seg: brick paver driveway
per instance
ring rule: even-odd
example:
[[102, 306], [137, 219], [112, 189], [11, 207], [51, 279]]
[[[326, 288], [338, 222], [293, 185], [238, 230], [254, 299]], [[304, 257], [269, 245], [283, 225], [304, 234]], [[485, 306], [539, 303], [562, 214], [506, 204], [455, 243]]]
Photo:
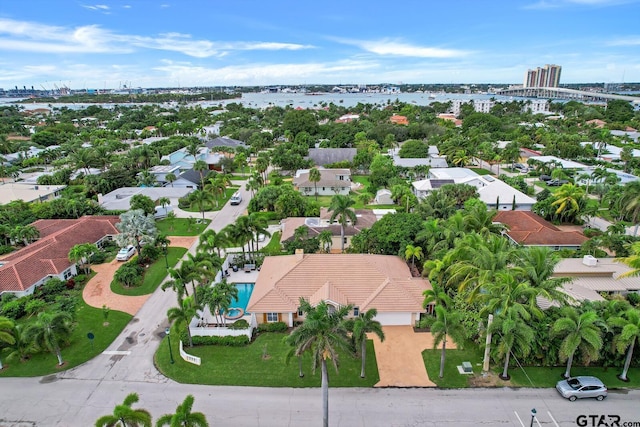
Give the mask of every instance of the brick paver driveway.
[[[111, 309], [121, 311], [134, 316], [151, 295], [133, 296], [128, 296], [116, 294], [111, 291], [110, 286], [112, 280], [115, 272], [122, 264], [115, 260], [106, 264], [95, 265], [91, 268], [97, 273], [85, 286], [83, 293], [83, 298], [86, 303], [92, 307], [101, 308], [105, 305]], [[171, 246], [190, 248], [196, 242], [197, 237], [192, 236], [182, 237], [170, 236]]]
[[[429, 379], [422, 357], [422, 350], [433, 348], [433, 338], [431, 333], [416, 333], [411, 326], [383, 326], [385, 341], [381, 343], [377, 336], [370, 334], [369, 338], [373, 339], [380, 380], [374, 387], [435, 387], [434, 383]], [[455, 348], [449, 339], [446, 347]], [[431, 375], [438, 375], [437, 371]]]

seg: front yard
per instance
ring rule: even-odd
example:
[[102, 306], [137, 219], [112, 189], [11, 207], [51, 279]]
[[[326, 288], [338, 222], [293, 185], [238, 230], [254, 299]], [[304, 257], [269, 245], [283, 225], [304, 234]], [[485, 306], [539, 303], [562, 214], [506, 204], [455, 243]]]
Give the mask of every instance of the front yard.
[[[174, 329], [171, 338], [172, 350], [175, 363], [171, 365], [167, 338], [163, 340], [155, 356], [155, 364], [163, 374], [178, 382], [196, 384], [274, 387], [319, 387], [321, 382], [319, 366], [313, 374], [311, 358], [307, 354], [303, 359], [304, 378], [298, 378], [298, 359], [293, 357], [287, 365], [286, 358], [289, 347], [282, 342], [286, 334], [280, 333], [261, 333], [249, 346], [239, 347], [215, 346], [189, 347], [185, 345], [185, 352], [202, 358], [202, 366], [193, 365], [182, 360], [179, 354], [178, 334]], [[339, 372], [335, 372], [331, 361], [328, 361], [329, 368], [330, 387], [371, 387], [379, 381], [376, 361], [372, 341], [367, 342], [367, 351], [366, 378], [360, 379], [361, 360], [342, 353], [339, 359]]]

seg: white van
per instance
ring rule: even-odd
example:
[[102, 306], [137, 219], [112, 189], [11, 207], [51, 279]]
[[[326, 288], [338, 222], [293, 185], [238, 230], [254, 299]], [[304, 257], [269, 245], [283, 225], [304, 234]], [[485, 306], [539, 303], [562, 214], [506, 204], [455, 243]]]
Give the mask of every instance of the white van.
[[237, 192], [233, 194], [230, 199], [230, 204], [233, 205], [238, 205], [242, 202], [242, 198], [239, 192]]

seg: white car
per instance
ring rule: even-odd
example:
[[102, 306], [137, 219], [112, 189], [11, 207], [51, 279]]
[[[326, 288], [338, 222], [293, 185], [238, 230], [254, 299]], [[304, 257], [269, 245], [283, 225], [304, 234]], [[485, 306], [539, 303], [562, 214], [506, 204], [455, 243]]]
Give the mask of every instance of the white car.
[[134, 255], [135, 255], [136, 251], [135, 247], [132, 245], [127, 245], [129, 246], [120, 249], [116, 256], [116, 260], [121, 261], [127, 261]]

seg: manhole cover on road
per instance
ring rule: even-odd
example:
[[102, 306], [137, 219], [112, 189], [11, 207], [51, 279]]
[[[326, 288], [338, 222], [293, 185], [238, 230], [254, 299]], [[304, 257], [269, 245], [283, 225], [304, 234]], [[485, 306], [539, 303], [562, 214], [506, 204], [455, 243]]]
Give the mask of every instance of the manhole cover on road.
[[145, 333], [140, 333], [139, 336], [143, 337], [144, 335], [145, 337]]

